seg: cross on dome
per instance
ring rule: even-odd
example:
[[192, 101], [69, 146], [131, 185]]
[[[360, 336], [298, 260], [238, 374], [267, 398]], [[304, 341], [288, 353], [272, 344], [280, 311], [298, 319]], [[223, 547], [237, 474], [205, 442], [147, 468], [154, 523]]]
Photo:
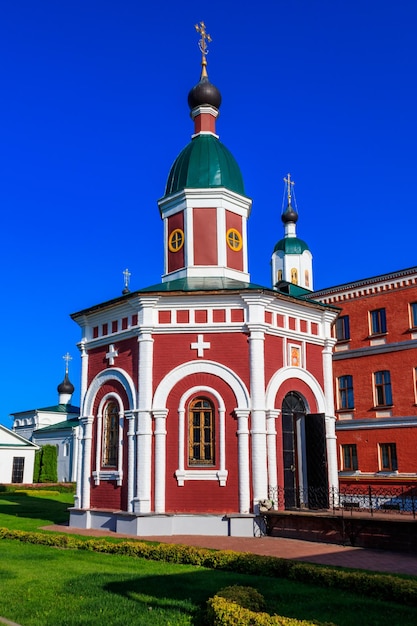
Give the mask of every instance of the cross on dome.
[[195, 24], [195, 28], [197, 32], [201, 35], [201, 37], [198, 43], [199, 48], [202, 54], [202, 61], [201, 63], [202, 67], [201, 78], [207, 77], [207, 69], [206, 71], [207, 62], [206, 57], [209, 51], [207, 46], [207, 42], [211, 42], [212, 40], [211, 36], [206, 32], [206, 27], [203, 21], [198, 24]]
[[69, 361], [73, 360], [72, 359], [71, 355], [67, 352], [62, 358], [64, 359], [66, 363], [65, 368], [65, 373], [68, 374], [69, 365]]
[[291, 191], [291, 187], [295, 184], [292, 180], [291, 182], [291, 176], [289, 172], [287, 175], [288, 176], [283, 178], [283, 179], [287, 186], [287, 194], [288, 204], [291, 204], [291, 198], [292, 196]]

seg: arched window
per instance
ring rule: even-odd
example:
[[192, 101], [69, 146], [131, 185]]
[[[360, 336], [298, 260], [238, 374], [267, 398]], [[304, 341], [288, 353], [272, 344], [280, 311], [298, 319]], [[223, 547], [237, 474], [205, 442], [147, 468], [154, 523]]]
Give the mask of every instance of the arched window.
[[196, 398], [191, 403], [189, 409], [189, 465], [214, 465], [215, 461], [214, 448], [214, 409], [212, 403], [208, 400], [204, 398]]
[[118, 461], [119, 429], [119, 411], [118, 404], [112, 400], [106, 406], [104, 411], [103, 428], [103, 448], [102, 465], [109, 467], [117, 467]]
[[292, 268], [291, 271], [291, 282], [294, 284], [298, 284], [298, 272], [296, 268]]

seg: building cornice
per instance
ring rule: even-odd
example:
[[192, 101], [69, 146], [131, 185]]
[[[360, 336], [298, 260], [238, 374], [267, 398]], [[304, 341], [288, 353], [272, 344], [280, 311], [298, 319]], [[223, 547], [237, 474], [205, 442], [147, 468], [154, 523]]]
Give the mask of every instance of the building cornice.
[[333, 353], [333, 361], [364, 357], [372, 355], [383, 354], [393, 352], [397, 352], [405, 350], [417, 349], [417, 340], [408, 340], [403, 342], [397, 342], [389, 344], [384, 344], [373, 346], [368, 346], [360, 348], [338, 352]]

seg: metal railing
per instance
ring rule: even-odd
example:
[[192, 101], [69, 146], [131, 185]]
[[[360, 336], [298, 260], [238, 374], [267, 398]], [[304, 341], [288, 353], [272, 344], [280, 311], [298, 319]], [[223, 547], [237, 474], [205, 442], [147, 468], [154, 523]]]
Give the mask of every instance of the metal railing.
[[276, 510], [331, 511], [335, 514], [343, 514], [357, 512], [367, 513], [372, 516], [376, 514], [409, 514], [416, 518], [417, 502], [417, 487], [376, 487], [372, 485], [348, 485], [338, 489], [334, 488], [316, 487], [289, 489], [281, 487], [268, 487], [268, 500], [267, 508], [271, 511]]

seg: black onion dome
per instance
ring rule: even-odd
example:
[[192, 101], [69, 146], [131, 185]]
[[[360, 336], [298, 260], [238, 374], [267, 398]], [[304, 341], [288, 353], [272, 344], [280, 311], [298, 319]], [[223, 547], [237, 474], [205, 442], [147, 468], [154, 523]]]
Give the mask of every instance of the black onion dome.
[[286, 209], [282, 215], [281, 218], [284, 224], [289, 223], [289, 222], [296, 223], [298, 219], [298, 214], [293, 208], [289, 203]]
[[208, 77], [202, 77], [199, 82], [191, 89], [188, 95], [188, 104], [191, 110], [198, 106], [205, 105], [210, 105], [219, 110], [221, 103], [221, 96], [220, 92], [208, 79]]
[[63, 381], [58, 385], [57, 390], [59, 394], [73, 394], [75, 388], [68, 378], [68, 374], [66, 373]]

